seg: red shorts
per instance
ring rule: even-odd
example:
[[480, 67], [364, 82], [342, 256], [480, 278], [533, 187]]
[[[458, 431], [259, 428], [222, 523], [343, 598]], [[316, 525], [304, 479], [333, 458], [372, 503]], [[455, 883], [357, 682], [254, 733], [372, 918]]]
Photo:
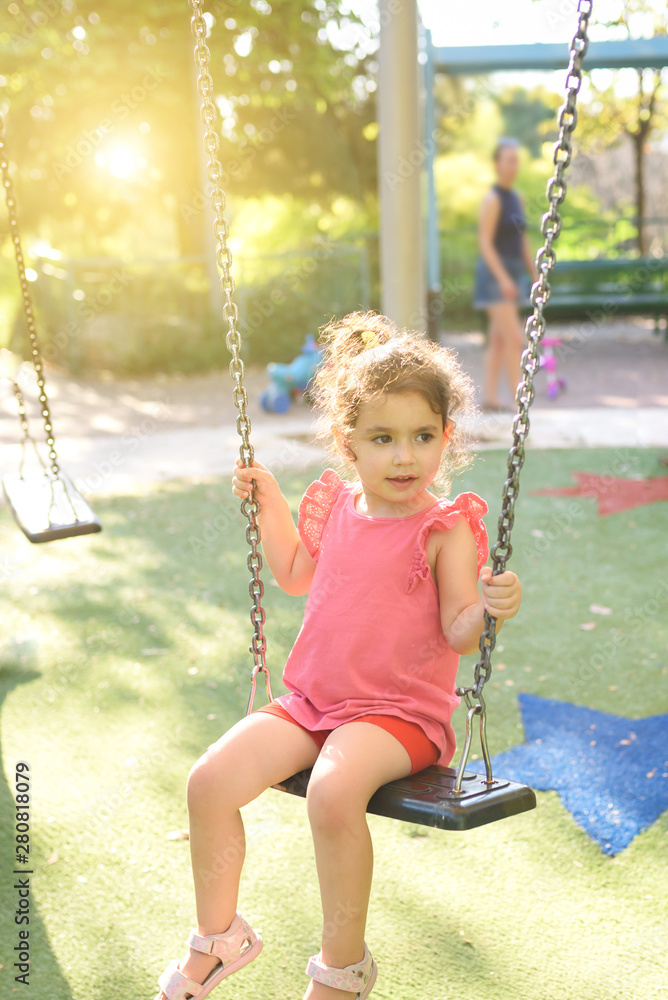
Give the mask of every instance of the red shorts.
[[[367, 722], [378, 726], [397, 738], [409, 755], [412, 765], [411, 775], [435, 763], [441, 753], [433, 742], [427, 737], [419, 725], [391, 716], [371, 714], [351, 721]], [[260, 707], [257, 711], [269, 713], [292, 723], [308, 733], [320, 750], [333, 730], [310, 730], [294, 719], [278, 702], [274, 701], [268, 705]]]

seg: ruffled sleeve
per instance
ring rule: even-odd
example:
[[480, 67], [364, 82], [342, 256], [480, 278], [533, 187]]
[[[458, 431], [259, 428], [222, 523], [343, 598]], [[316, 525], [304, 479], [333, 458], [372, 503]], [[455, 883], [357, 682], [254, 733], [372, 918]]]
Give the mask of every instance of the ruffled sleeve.
[[321, 539], [326, 522], [339, 495], [346, 485], [334, 470], [326, 469], [319, 480], [312, 483], [305, 492], [299, 506], [298, 527], [299, 534], [312, 558], [317, 561], [319, 555]]
[[451, 529], [460, 517], [464, 516], [469, 523], [474, 535], [477, 551], [477, 568], [479, 573], [487, 557], [488, 549], [487, 532], [482, 519], [488, 510], [487, 504], [473, 492], [460, 494], [450, 503], [440, 506], [426, 518], [419, 531], [410, 569], [406, 593], [411, 593], [419, 580], [430, 579], [430, 569], [427, 559], [427, 545], [430, 534], [434, 531]]

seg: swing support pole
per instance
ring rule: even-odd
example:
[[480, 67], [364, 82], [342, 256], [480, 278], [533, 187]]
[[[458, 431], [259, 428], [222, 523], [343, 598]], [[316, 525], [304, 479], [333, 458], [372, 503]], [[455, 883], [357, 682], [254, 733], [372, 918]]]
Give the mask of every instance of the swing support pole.
[[424, 327], [425, 305], [424, 254], [422, 192], [422, 166], [424, 151], [420, 133], [421, 118], [419, 97], [418, 26], [417, 0], [404, 0], [398, 5], [395, 0], [379, 0], [380, 38], [378, 85], [378, 178], [380, 213], [380, 260], [382, 312], [402, 327]]

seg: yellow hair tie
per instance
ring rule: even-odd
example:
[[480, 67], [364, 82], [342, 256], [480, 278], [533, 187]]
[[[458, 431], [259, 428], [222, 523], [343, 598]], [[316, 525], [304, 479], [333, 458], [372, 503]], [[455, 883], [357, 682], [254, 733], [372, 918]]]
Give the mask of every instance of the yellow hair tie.
[[361, 333], [361, 337], [366, 347], [371, 348], [378, 346], [380, 342], [378, 336], [374, 331], [370, 330], [366, 330]]

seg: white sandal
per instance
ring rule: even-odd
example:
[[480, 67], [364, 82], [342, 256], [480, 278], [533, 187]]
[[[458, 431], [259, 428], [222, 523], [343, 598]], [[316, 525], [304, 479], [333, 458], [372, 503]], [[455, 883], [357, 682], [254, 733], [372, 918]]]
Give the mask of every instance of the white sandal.
[[[258, 956], [262, 948], [262, 939], [237, 912], [228, 930], [223, 933], [201, 936], [194, 930], [190, 932], [187, 943], [189, 947], [201, 953], [214, 956], [220, 959], [220, 964], [211, 971], [202, 984], [195, 983], [180, 971], [177, 960], [172, 962], [158, 980], [162, 993], [170, 1000], [203, 1000], [224, 979], [249, 963]], [[159, 1000], [159, 993], [154, 1000]]]
[[339, 969], [323, 964], [319, 954], [311, 957], [306, 968], [306, 972], [313, 980], [328, 986], [356, 994], [356, 1000], [365, 1000], [369, 996], [377, 978], [377, 966], [365, 943], [365, 953], [362, 962]]

